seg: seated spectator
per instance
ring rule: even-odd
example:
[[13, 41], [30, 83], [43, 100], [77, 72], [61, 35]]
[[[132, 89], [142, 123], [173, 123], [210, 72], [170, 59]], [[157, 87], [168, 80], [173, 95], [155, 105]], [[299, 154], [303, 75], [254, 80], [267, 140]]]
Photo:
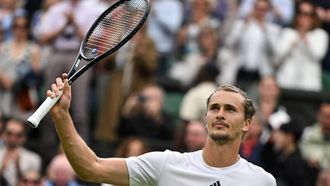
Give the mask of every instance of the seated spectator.
[[260, 123], [262, 131], [259, 138], [259, 141], [262, 146], [260, 156], [261, 161], [259, 162], [262, 167], [267, 170], [271, 169], [272, 163], [276, 156], [274, 150], [273, 138], [272, 140], [273, 130], [278, 130], [280, 126], [290, 121], [290, 117], [287, 112], [285, 107], [279, 103], [279, 98], [281, 93], [275, 78], [272, 76], [265, 76], [259, 81], [258, 90], [258, 94], [256, 98], [256, 102], [257, 108], [256, 117]]
[[304, 0], [298, 3], [293, 25], [293, 28], [288, 28], [284, 29], [281, 36], [278, 41], [277, 48], [277, 57], [276, 62], [278, 66], [277, 77], [278, 82], [281, 88], [305, 90], [308, 91], [321, 91], [322, 87], [322, 81], [321, 77], [322, 73], [322, 67], [321, 62], [327, 51], [328, 45], [328, 39], [329, 37], [325, 30], [320, 28], [320, 21], [316, 13], [316, 7], [312, 1]]
[[175, 123], [173, 118], [169, 115], [163, 111], [164, 93], [160, 86], [155, 85], [151, 85], [144, 88], [139, 94], [130, 96], [126, 102], [123, 108], [121, 122], [119, 126], [118, 131], [120, 137], [137, 136], [147, 138], [151, 148], [155, 148], [159, 150], [164, 150], [170, 147], [171, 143], [174, 138], [175, 128]]
[[50, 163], [48, 167], [47, 173], [47, 177], [45, 186], [79, 186], [79, 185], [76, 179], [76, 175], [74, 171], [66, 157], [63, 153], [55, 156]]
[[[148, 152], [149, 150], [149, 148], [145, 141], [141, 138], [137, 137], [131, 137], [127, 138], [119, 144], [119, 146], [116, 153], [116, 157], [129, 158], [127, 157], [138, 156]], [[113, 185], [109, 184], [102, 183], [101, 186], [111, 186]]]
[[325, 169], [330, 167], [330, 102], [323, 102], [320, 106], [317, 115], [317, 123], [304, 129], [300, 147], [304, 157], [308, 162], [310, 166], [319, 169]]
[[39, 171], [41, 170], [41, 157], [37, 154], [23, 147], [26, 140], [26, 128], [27, 124], [19, 120], [13, 118], [9, 118], [5, 123], [3, 138], [5, 145], [4, 147], [0, 149], [0, 171], [1, 181], [0, 185], [5, 186], [6, 184], [13, 185], [17, 185], [20, 176], [24, 172], [28, 170], [32, 170]]
[[139, 137], [127, 137], [129, 138], [124, 139], [119, 145], [117, 149], [116, 156], [117, 157], [121, 157], [125, 158], [135, 156], [141, 155], [148, 152], [149, 150], [148, 144], [141, 138]]
[[296, 121], [293, 120], [288, 123], [281, 125], [278, 130], [273, 130], [273, 138], [275, 150], [277, 154], [276, 159], [272, 162], [273, 165], [270, 171], [274, 176], [277, 180], [278, 186], [308, 186], [313, 185], [312, 182], [311, 173], [306, 161], [303, 158], [298, 147], [297, 143], [301, 136], [302, 131]]
[[181, 119], [188, 121], [199, 120], [203, 120], [204, 117], [207, 109], [206, 102], [206, 97], [216, 90], [217, 86], [218, 85], [214, 82], [219, 73], [219, 71], [216, 66], [212, 63], [205, 63], [201, 68], [198, 73], [193, 86], [185, 94], [181, 103], [180, 112], [179, 114]]
[[260, 166], [262, 166], [261, 153], [263, 146], [263, 145], [260, 140], [260, 138], [262, 131], [262, 126], [258, 118], [256, 117], [254, 117], [251, 124], [246, 136], [243, 142], [240, 147], [240, 156], [244, 158], [250, 162]]
[[19, 180], [18, 186], [43, 186], [43, 180], [41, 175], [38, 171], [34, 170], [30, 170], [23, 172], [21, 178]]
[[273, 129], [277, 129], [284, 123], [288, 122], [291, 119], [287, 112], [285, 107], [279, 103], [279, 98], [281, 93], [275, 78], [272, 76], [264, 76], [260, 81], [258, 87], [258, 92], [255, 96], [256, 96], [256, 100], [257, 110], [256, 114], [262, 128], [262, 132], [260, 140], [261, 140], [261, 143], [265, 144], [270, 142], [271, 134]]
[[186, 124], [185, 122], [182, 128], [182, 134], [179, 134], [178, 139], [177, 145], [178, 151], [183, 152], [191, 152], [195, 151], [200, 150], [204, 147], [206, 141], [207, 135], [205, 124], [200, 120], [197, 120], [193, 121], [188, 121]]

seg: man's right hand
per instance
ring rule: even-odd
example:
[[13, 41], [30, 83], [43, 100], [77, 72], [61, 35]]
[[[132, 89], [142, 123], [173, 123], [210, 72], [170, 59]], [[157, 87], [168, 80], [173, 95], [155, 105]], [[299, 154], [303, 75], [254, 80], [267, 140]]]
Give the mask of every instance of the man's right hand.
[[69, 112], [69, 110], [71, 99], [71, 88], [69, 84], [68, 83], [67, 74], [63, 74], [62, 77], [63, 78], [56, 78], [56, 83], [55, 83], [51, 85], [51, 90], [48, 90], [47, 92], [47, 96], [51, 98], [58, 96], [60, 91], [63, 91], [63, 95], [62, 96], [59, 100], [54, 106], [51, 110], [51, 115], [54, 117], [61, 117], [62, 115], [63, 114]]

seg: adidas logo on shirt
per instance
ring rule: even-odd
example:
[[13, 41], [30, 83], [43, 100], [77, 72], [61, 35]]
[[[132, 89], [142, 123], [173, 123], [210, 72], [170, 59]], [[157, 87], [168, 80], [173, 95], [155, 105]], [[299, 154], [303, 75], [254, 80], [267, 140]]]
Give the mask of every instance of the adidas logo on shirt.
[[220, 181], [216, 181], [216, 182], [210, 185], [211, 186], [221, 186]]

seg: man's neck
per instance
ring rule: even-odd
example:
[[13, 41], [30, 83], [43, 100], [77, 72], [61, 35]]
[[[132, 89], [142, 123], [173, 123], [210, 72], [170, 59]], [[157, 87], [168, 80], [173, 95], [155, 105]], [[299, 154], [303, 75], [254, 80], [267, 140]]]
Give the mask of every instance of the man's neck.
[[203, 150], [203, 159], [206, 164], [213, 167], [226, 167], [230, 166], [234, 164], [239, 160], [239, 156], [238, 154], [240, 142], [234, 142], [227, 144], [220, 145], [215, 143], [212, 139], [208, 138], [208, 139], [205, 146]]

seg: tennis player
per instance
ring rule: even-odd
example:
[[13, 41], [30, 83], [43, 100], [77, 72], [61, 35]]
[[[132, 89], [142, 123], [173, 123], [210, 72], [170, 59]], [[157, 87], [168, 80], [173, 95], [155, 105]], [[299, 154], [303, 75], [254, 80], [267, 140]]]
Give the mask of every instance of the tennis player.
[[56, 96], [60, 90], [64, 90], [64, 94], [56, 105], [52, 108], [51, 113], [56, 129], [65, 153], [73, 168], [81, 179], [92, 182], [107, 183], [116, 185], [167, 186], [247, 186], [276, 186], [276, 182], [273, 176], [265, 171], [261, 168], [248, 162], [238, 155], [239, 147], [251, 123], [252, 117], [255, 113], [255, 109], [251, 100], [239, 89], [233, 86], [220, 86], [207, 100], [206, 126], [208, 132], [208, 136], [204, 149], [199, 151], [187, 153], [181, 153], [168, 150], [161, 152], [152, 152], [136, 157], [124, 158], [100, 158], [91, 150], [79, 135], [75, 128], [69, 112], [71, 97], [71, 90], [65, 75], [63, 75], [64, 82], [61, 78], [56, 78], [56, 83], [51, 85], [51, 90], [47, 90], [47, 95], [52, 98]]

